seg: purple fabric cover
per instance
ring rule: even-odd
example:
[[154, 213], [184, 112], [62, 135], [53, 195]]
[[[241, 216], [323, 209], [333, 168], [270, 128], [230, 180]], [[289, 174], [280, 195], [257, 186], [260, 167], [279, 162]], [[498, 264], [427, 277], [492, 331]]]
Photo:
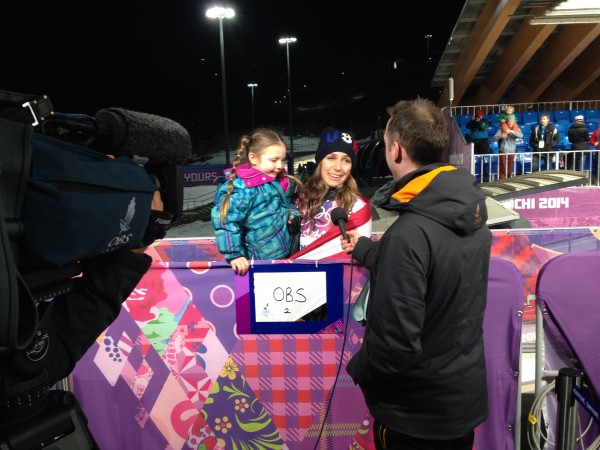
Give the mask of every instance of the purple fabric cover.
[[600, 393], [600, 349], [597, 336], [598, 319], [600, 315], [600, 251], [562, 254], [548, 261], [541, 269], [538, 276], [536, 297], [542, 312], [545, 308], [549, 313], [544, 315], [544, 329], [554, 340], [558, 342], [567, 356], [574, 356], [580, 363], [580, 367], [585, 373], [596, 393]]
[[[546, 262], [538, 274], [536, 293], [538, 305], [543, 312], [544, 342], [544, 353], [537, 358], [543, 358], [543, 367], [547, 370], [558, 370], [562, 368], [576, 368], [584, 372], [584, 383], [594, 391], [597, 399], [600, 391], [600, 348], [597, 343], [596, 328], [600, 314], [600, 300], [598, 296], [600, 291], [600, 251], [591, 251], [562, 254]], [[546, 398], [547, 419], [549, 426], [547, 431], [551, 441], [556, 441], [558, 414], [556, 395], [553, 390]], [[584, 447], [588, 449], [600, 431], [600, 426], [594, 422], [583, 439]], [[579, 419], [583, 428], [592, 420], [586, 410], [580, 405], [579, 410]], [[548, 450], [555, 449], [554, 445], [548, 443]], [[582, 449], [579, 442], [575, 448]]]
[[[165, 449], [218, 448], [217, 438], [225, 438], [228, 448], [271, 436], [275, 448], [303, 449], [313, 448], [322, 421], [327, 421], [320, 444], [335, 448], [374, 448], [371, 431], [372, 423], [359, 388], [354, 385], [342, 366], [329, 412], [325, 414], [344, 338], [341, 334], [239, 336], [236, 331], [235, 277], [227, 264], [213, 261], [202, 265], [182, 261], [210, 261], [209, 244], [187, 242], [167, 243], [155, 251], [169, 262], [155, 264], [140, 284], [119, 317], [79, 362], [73, 376], [73, 387], [89, 421], [89, 427], [103, 449], [124, 448]], [[518, 377], [522, 317], [517, 313], [523, 306], [522, 276], [513, 263], [498, 257], [491, 257], [488, 300], [484, 321], [485, 349], [488, 373], [489, 418], [476, 429], [474, 448], [478, 450], [514, 450], [515, 405], [519, 394]], [[363, 327], [351, 319], [343, 353], [344, 366], [361, 345]], [[350, 286], [353, 298], [357, 296], [368, 274], [359, 266], [345, 269], [344, 291]], [[259, 430], [241, 427], [235, 417], [247, 418], [265, 426]], [[233, 427], [229, 430], [218, 430], [226, 418]], [[235, 371], [223, 372], [233, 361], [237, 365]], [[246, 398], [242, 412], [237, 402]]]
[[482, 450], [486, 449], [509, 450], [515, 449], [514, 435], [517, 399], [520, 394], [518, 374], [521, 344], [522, 310], [524, 302], [521, 275], [515, 264], [497, 257], [491, 257], [490, 262], [487, 305], [484, 320], [484, 339], [487, 368], [488, 400], [489, 418], [477, 428], [474, 448]]

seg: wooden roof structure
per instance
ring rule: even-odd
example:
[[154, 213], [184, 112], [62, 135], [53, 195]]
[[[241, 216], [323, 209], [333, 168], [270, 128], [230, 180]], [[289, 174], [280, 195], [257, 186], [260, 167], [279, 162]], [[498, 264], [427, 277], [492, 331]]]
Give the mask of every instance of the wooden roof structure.
[[[466, 0], [463, 9], [436, 69], [431, 86], [443, 88], [438, 103], [439, 107], [464, 105], [533, 103], [544, 102], [600, 99], [600, 23], [532, 25], [529, 20], [535, 15], [540, 14], [560, 2], [538, 0]], [[450, 102], [449, 78], [453, 78], [454, 96]]]

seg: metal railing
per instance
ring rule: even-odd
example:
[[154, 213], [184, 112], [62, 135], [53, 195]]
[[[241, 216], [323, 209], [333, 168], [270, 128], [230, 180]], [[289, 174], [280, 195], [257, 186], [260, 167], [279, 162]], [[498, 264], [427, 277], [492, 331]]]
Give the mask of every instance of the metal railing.
[[183, 210], [186, 211], [197, 209], [211, 204], [213, 203], [215, 188], [211, 191], [203, 193], [197, 196], [192, 198], [188, 198], [184, 199], [183, 204]]
[[[505, 172], [508, 177], [552, 170], [575, 170], [587, 172], [588, 186], [600, 186], [598, 174], [600, 167], [599, 150], [561, 150], [547, 152], [519, 152], [511, 154], [502, 154], [494, 153], [479, 155], [473, 155], [472, 173], [481, 182], [489, 182], [499, 180], [501, 164], [505, 164]], [[512, 164], [509, 158], [504, 156], [513, 156]]]
[[[600, 109], [600, 100], [581, 100], [577, 101], [562, 101], [531, 103], [509, 103], [515, 107], [515, 111], [520, 113], [528, 111], [542, 112], [546, 111], [567, 110], [577, 110]], [[450, 108], [453, 116], [458, 116], [464, 114], [474, 115], [477, 109], [483, 109], [488, 114], [500, 113], [504, 111], [506, 104], [493, 104], [489, 105], [480, 105], [454, 106]]]

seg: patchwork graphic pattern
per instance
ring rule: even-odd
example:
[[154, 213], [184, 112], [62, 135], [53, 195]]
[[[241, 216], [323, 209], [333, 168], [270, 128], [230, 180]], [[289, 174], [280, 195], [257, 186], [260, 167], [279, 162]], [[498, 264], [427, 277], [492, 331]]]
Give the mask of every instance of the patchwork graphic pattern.
[[[89, 421], [89, 427], [101, 448], [188, 449], [249, 449], [262, 448], [299, 450], [314, 447], [319, 438], [318, 448], [373, 449], [372, 422], [361, 393], [346, 373], [346, 363], [362, 344], [363, 327], [348, 317], [348, 286], [350, 282], [350, 264], [345, 261], [343, 286], [345, 298], [344, 323], [313, 335], [237, 335], [236, 330], [234, 276], [229, 266], [221, 260], [211, 239], [174, 240], [156, 242], [148, 251], [155, 263], [125, 303], [117, 320], [102, 334], [79, 362], [73, 374], [73, 389]], [[564, 252], [570, 243], [577, 242], [578, 250], [597, 249], [598, 239], [591, 231], [583, 229], [567, 232], [553, 231], [553, 240], [548, 240], [548, 231], [494, 232], [493, 254], [513, 262], [522, 271], [524, 293], [534, 292], [537, 273], [544, 262]], [[355, 265], [350, 296], [355, 300], [368, 273], [363, 267]], [[479, 448], [485, 448], [486, 433], [478, 433], [477, 438], [485, 442]], [[335, 327], [348, 334], [334, 333]]]

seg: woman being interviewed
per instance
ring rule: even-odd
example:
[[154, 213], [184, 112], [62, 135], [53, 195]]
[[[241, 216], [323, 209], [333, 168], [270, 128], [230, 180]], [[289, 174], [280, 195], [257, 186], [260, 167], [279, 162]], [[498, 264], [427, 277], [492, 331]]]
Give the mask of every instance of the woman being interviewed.
[[318, 146], [315, 156], [316, 169], [303, 188], [294, 203], [301, 215], [299, 251], [289, 257], [293, 259], [306, 259], [317, 260], [327, 258], [348, 258], [347, 254], [343, 252], [338, 238], [341, 233], [339, 227], [331, 220], [331, 211], [340, 206], [348, 215], [347, 230], [356, 229], [361, 235], [370, 237], [372, 228], [371, 213], [368, 200], [360, 195], [356, 181], [350, 173], [355, 162], [358, 146], [352, 133], [341, 131], [328, 127], [321, 132]]

